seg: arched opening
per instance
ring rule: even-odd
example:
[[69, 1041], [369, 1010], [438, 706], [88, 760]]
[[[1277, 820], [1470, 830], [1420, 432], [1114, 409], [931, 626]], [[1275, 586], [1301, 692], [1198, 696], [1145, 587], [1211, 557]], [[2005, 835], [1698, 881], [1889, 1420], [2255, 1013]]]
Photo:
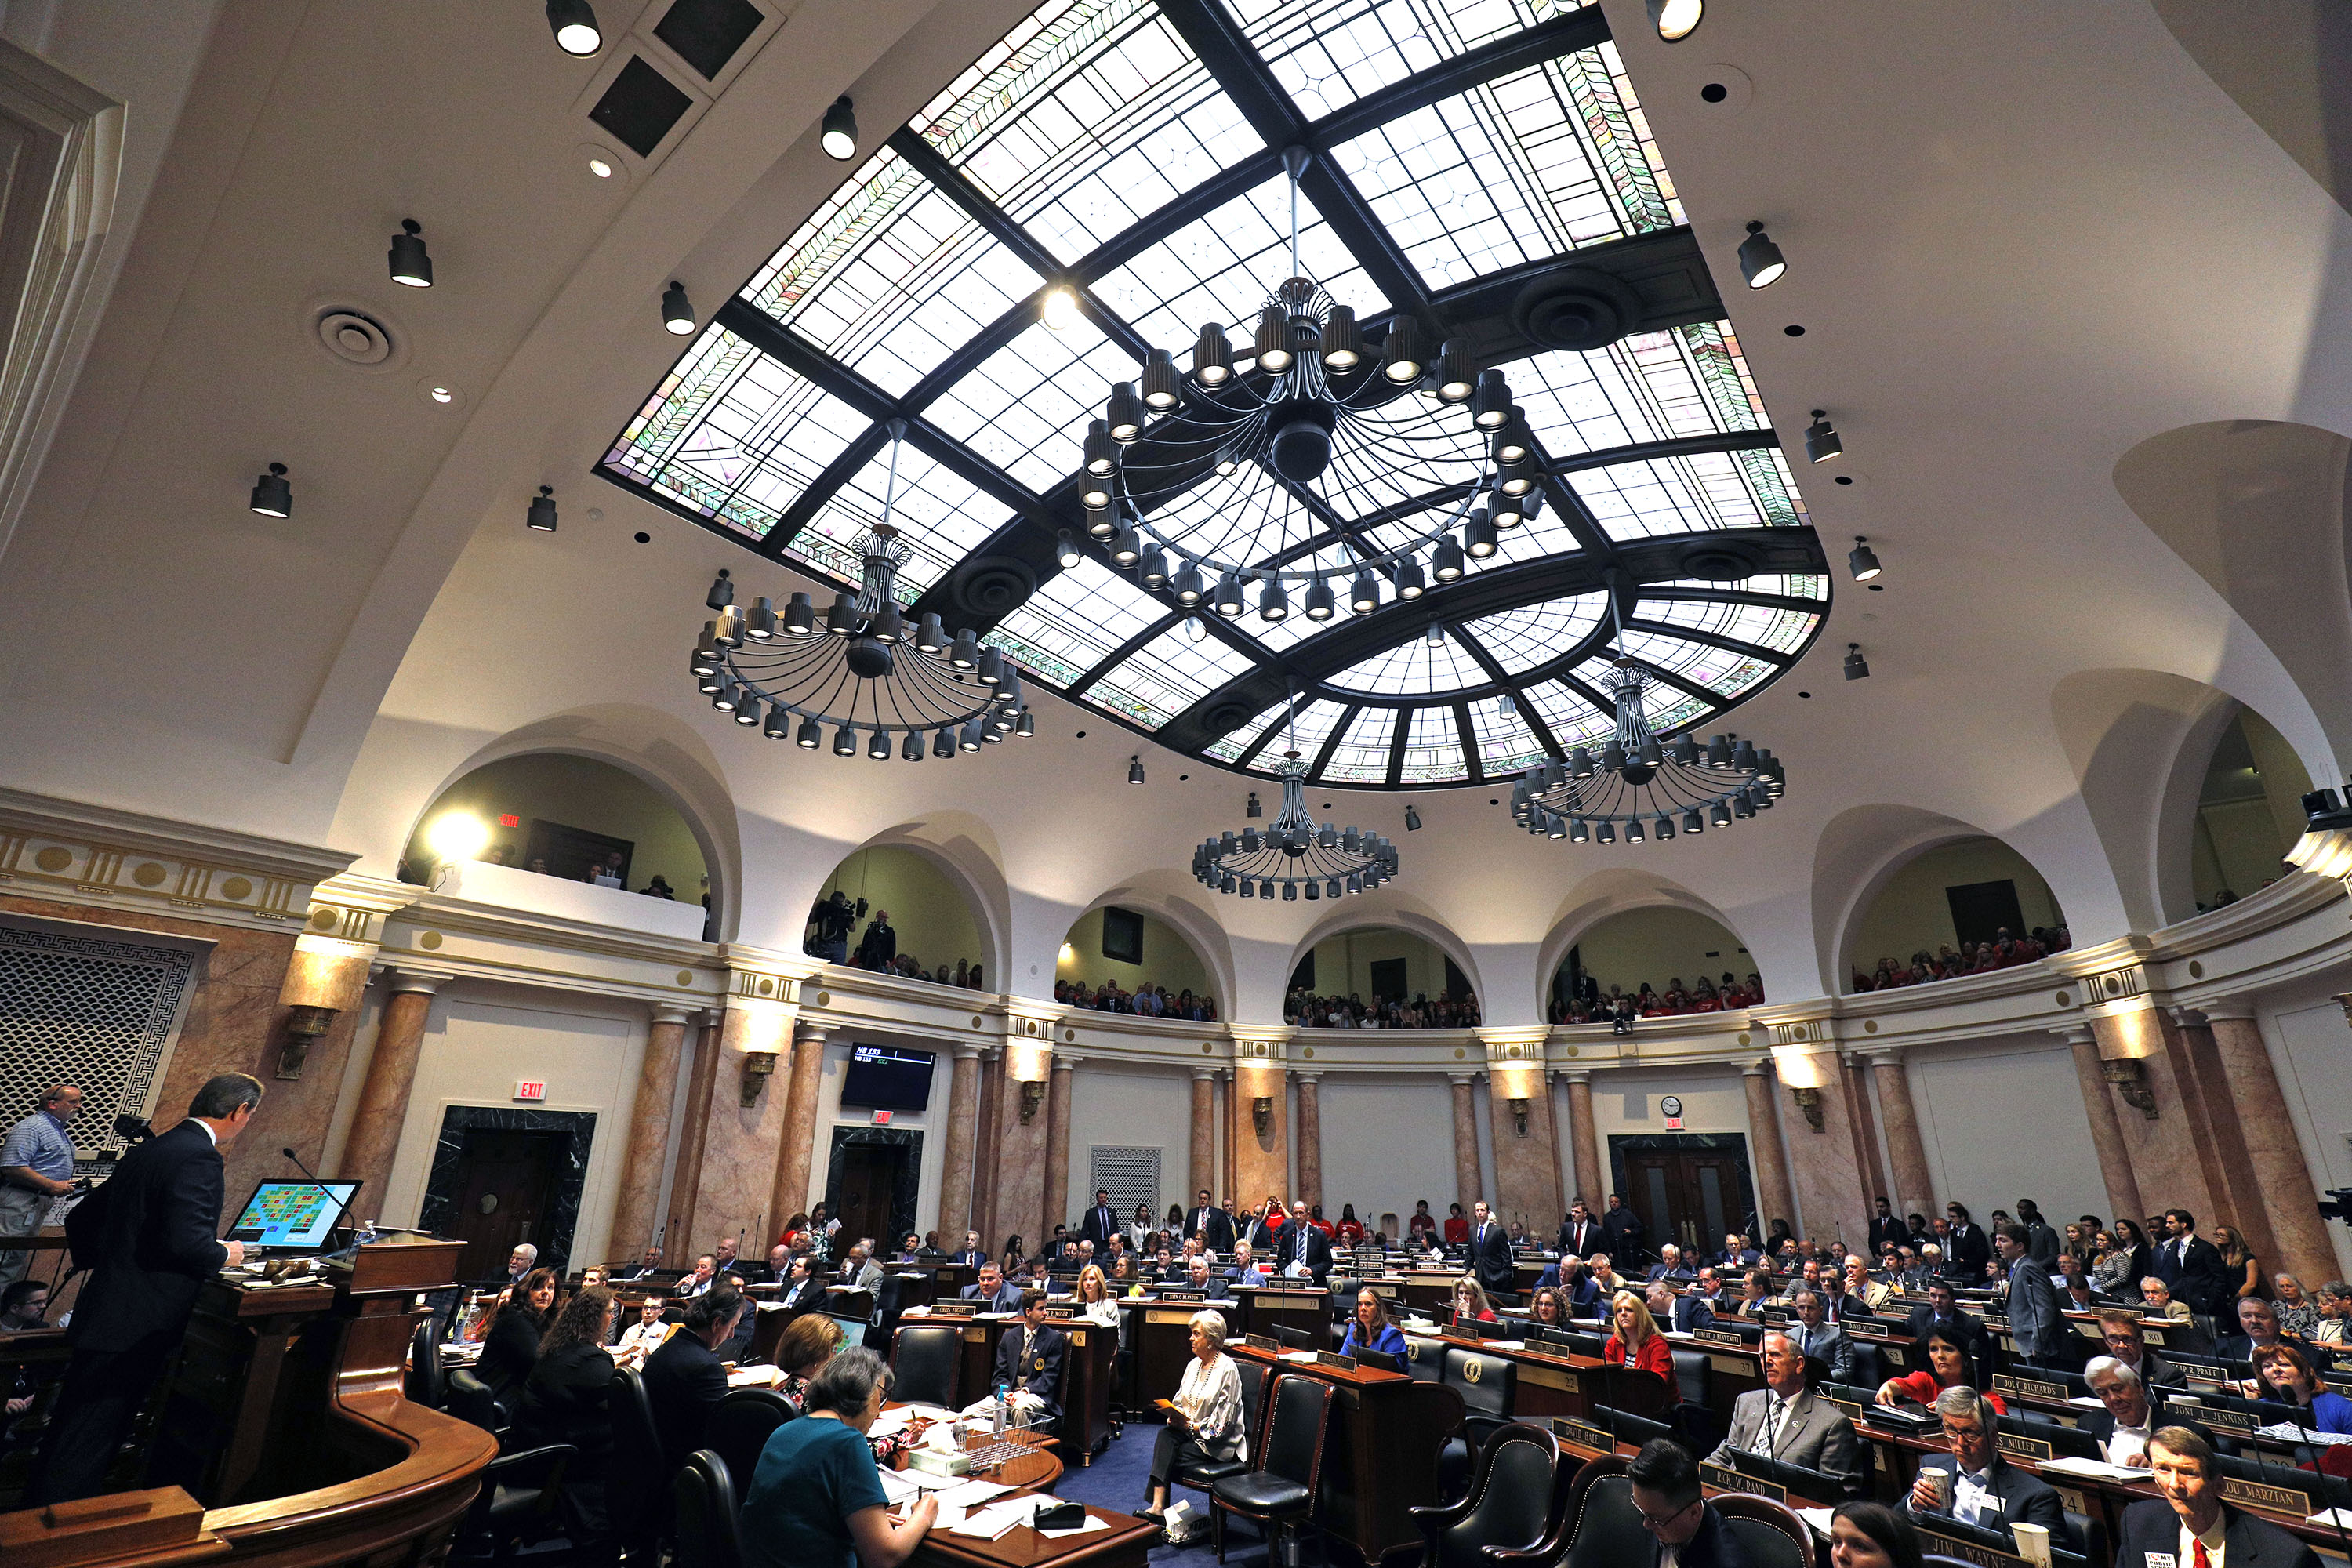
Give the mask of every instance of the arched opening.
[[1764, 1000], [1761, 984], [1747, 949], [1728, 929], [1707, 915], [1684, 908], [1662, 905], [1624, 910], [1607, 916], [1580, 934], [1554, 970], [1549, 989], [1548, 1020], [1556, 1024], [1603, 1022], [1615, 1013], [1617, 997], [1627, 998], [1635, 1016], [1653, 1016], [1708, 1013], [1754, 1005]]
[[1463, 1027], [1482, 1021], [1474, 982], [1450, 954], [1423, 934], [1392, 927], [1362, 927], [1324, 935], [1298, 960], [1288, 981], [1285, 1004], [1286, 1021], [1300, 1026], [1380, 1027]]
[[1072, 925], [1060, 949], [1055, 968], [1055, 1000], [1080, 1008], [1210, 1021], [1222, 1017], [1214, 978], [1207, 963], [1182, 931], [1142, 910], [1111, 903], [1089, 911]]
[[886, 845], [865, 847], [844, 858], [818, 892], [803, 950], [835, 963], [975, 989], [986, 989], [988, 943], [979, 914], [958, 884], [931, 858], [910, 847]]
[[2252, 710], [2240, 707], [2217, 737], [2199, 790], [2190, 846], [2190, 874], [2197, 913], [2222, 907], [2275, 880], [2284, 871], [2283, 858], [2304, 830], [2305, 816], [2299, 799], [2312, 785], [2300, 758], [2274, 728]]
[[507, 757], [473, 769], [444, 790], [414, 826], [398, 869], [401, 880], [430, 886], [436, 868], [450, 856], [446, 823], [467, 820], [478, 826], [482, 843], [468, 858], [572, 882], [593, 882], [709, 909], [711, 889], [704, 847], [693, 826], [668, 798], [639, 776], [614, 764], [572, 753], [541, 752]]
[[1999, 839], [1979, 835], [1951, 839], [1920, 852], [1891, 871], [1852, 927], [1845, 945], [1843, 986], [1849, 991], [1879, 990], [1946, 979], [2028, 963], [2072, 944], [2063, 913], [2043, 878], [2024, 858]]

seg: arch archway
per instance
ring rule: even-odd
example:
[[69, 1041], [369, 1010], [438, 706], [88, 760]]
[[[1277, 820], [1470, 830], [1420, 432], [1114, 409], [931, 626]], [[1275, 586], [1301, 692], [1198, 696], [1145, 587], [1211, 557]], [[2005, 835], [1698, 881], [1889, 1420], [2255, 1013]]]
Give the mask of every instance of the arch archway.
[[[1719, 955], [1737, 953], [1738, 980], [1760, 966], [1748, 956], [1744, 938], [1717, 907], [1682, 885], [1644, 868], [1616, 867], [1596, 870], [1580, 880], [1562, 900], [1537, 954], [1538, 1016], [1547, 1018], [1557, 979], [1572, 952], [1590, 935], [1613, 921], [1634, 916], [1636, 932], [1643, 919], [1657, 922], [1661, 932], [1674, 931], [1696, 940], [1708, 929], [1720, 933], [1721, 943], [1700, 942], [1691, 962], [1717, 963], [1705, 957], [1711, 947]], [[1601, 989], [1604, 994], [1614, 976], [1601, 974]], [[1654, 977], [1661, 987], [1673, 973], [1668, 970]], [[1635, 989], [1639, 980], [1622, 982], [1628, 993]], [[1708, 971], [1718, 977], [1726, 964]]]
[[[814, 902], [827, 902], [837, 890], [852, 911], [852, 922], [834, 953], [824, 951], [815, 925], [811, 926], [805, 950], [871, 968], [884, 955], [903, 973], [911, 963], [917, 978], [940, 979], [984, 990], [1003, 990], [1005, 974], [1001, 927], [990, 910], [987, 889], [961, 858], [903, 827], [870, 839], [839, 861], [815, 893]], [[888, 940], [869, 934], [886, 914], [888, 918]], [[977, 985], [970, 975], [973, 965], [981, 971]]]
[[1816, 858], [1816, 916], [1835, 912], [1823, 957], [1834, 968], [1824, 977], [1832, 994], [1853, 992], [1855, 971], [1875, 971], [1882, 957], [1904, 968], [1919, 950], [1939, 960], [1948, 950], [1956, 957], [2004, 926], [2014, 939], [2033, 929], [2063, 932], [2066, 918], [2041, 871], [2008, 842], [1956, 819], [1904, 805], [1854, 807], [1832, 822]]
[[1290, 1013], [1287, 999], [1300, 992], [1321, 997], [1360, 997], [1368, 1007], [1375, 999], [1467, 998], [1484, 1012], [1478, 973], [1466, 944], [1435, 919], [1412, 910], [1392, 909], [1367, 917], [1349, 910], [1325, 918], [1293, 949], [1285, 989], [1286, 1016]]
[[1561, 1011], [1587, 987], [1603, 1000], [1617, 993], [1637, 997], [1645, 986], [1666, 1011], [1720, 1011], [1727, 994], [1741, 998], [1755, 966], [1746, 947], [1726, 925], [1707, 914], [1672, 903], [1613, 911], [1587, 927], [1555, 964], [1547, 998], [1553, 1022], [1567, 1021]]

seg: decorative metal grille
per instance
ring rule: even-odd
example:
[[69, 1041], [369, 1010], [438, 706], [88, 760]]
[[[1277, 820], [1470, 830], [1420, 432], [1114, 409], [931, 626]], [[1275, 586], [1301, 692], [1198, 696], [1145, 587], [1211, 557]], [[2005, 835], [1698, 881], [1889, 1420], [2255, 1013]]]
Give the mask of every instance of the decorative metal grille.
[[0, 1124], [11, 1123], [37, 1105], [39, 1093], [52, 1083], [69, 1082], [84, 1090], [84, 1111], [70, 1123], [78, 1158], [86, 1162], [120, 1145], [111, 1127], [118, 1113], [140, 1114], [194, 985], [197, 953], [192, 950], [0, 923]]
[[1108, 1189], [1112, 1208], [1124, 1223], [1140, 1203], [1156, 1217], [1161, 1214], [1160, 1148], [1098, 1146], [1090, 1148], [1089, 1163], [1090, 1178], [1086, 1200], [1090, 1205], [1093, 1190]]

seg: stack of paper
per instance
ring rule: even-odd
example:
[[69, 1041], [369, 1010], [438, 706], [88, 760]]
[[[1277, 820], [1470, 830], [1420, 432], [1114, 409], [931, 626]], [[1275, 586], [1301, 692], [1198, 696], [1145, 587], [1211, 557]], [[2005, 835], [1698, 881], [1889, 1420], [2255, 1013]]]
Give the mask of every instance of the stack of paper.
[[942, 1505], [952, 1505], [961, 1509], [974, 1508], [1002, 1495], [1011, 1489], [1002, 1484], [980, 1479], [959, 1479], [951, 1486], [940, 1489], [940, 1496]]
[[2147, 1480], [2150, 1471], [2115, 1465], [2091, 1458], [2063, 1456], [2040, 1462], [2040, 1470], [2102, 1480]]
[[2256, 1429], [2256, 1436], [2269, 1440], [2290, 1443], [2302, 1442], [2317, 1447], [2352, 1444], [2352, 1435], [2319, 1431], [2294, 1423], [2282, 1422], [2263, 1426]]
[[1313, 1363], [1316, 1359], [1316, 1352], [1310, 1350], [1294, 1350], [1281, 1352], [1280, 1359], [1295, 1363]]
[[2309, 1516], [2307, 1523], [2340, 1530], [2352, 1529], [2352, 1509], [2335, 1508]]

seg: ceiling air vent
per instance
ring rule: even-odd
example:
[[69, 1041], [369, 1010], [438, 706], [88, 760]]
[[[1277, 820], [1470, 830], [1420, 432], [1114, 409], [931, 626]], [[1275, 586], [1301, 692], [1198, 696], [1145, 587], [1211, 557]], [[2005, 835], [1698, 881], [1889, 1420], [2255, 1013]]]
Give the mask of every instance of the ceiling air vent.
[[633, 58], [622, 68], [588, 114], [593, 121], [642, 158], [648, 158], [693, 105], [694, 100], [640, 56]]
[[677, 0], [652, 31], [655, 37], [707, 80], [714, 80], [765, 20], [765, 15], [747, 0]]
[[320, 312], [316, 322], [317, 336], [329, 353], [348, 363], [362, 366], [381, 365], [392, 357], [394, 346], [390, 333], [379, 321], [359, 310], [337, 307]]

